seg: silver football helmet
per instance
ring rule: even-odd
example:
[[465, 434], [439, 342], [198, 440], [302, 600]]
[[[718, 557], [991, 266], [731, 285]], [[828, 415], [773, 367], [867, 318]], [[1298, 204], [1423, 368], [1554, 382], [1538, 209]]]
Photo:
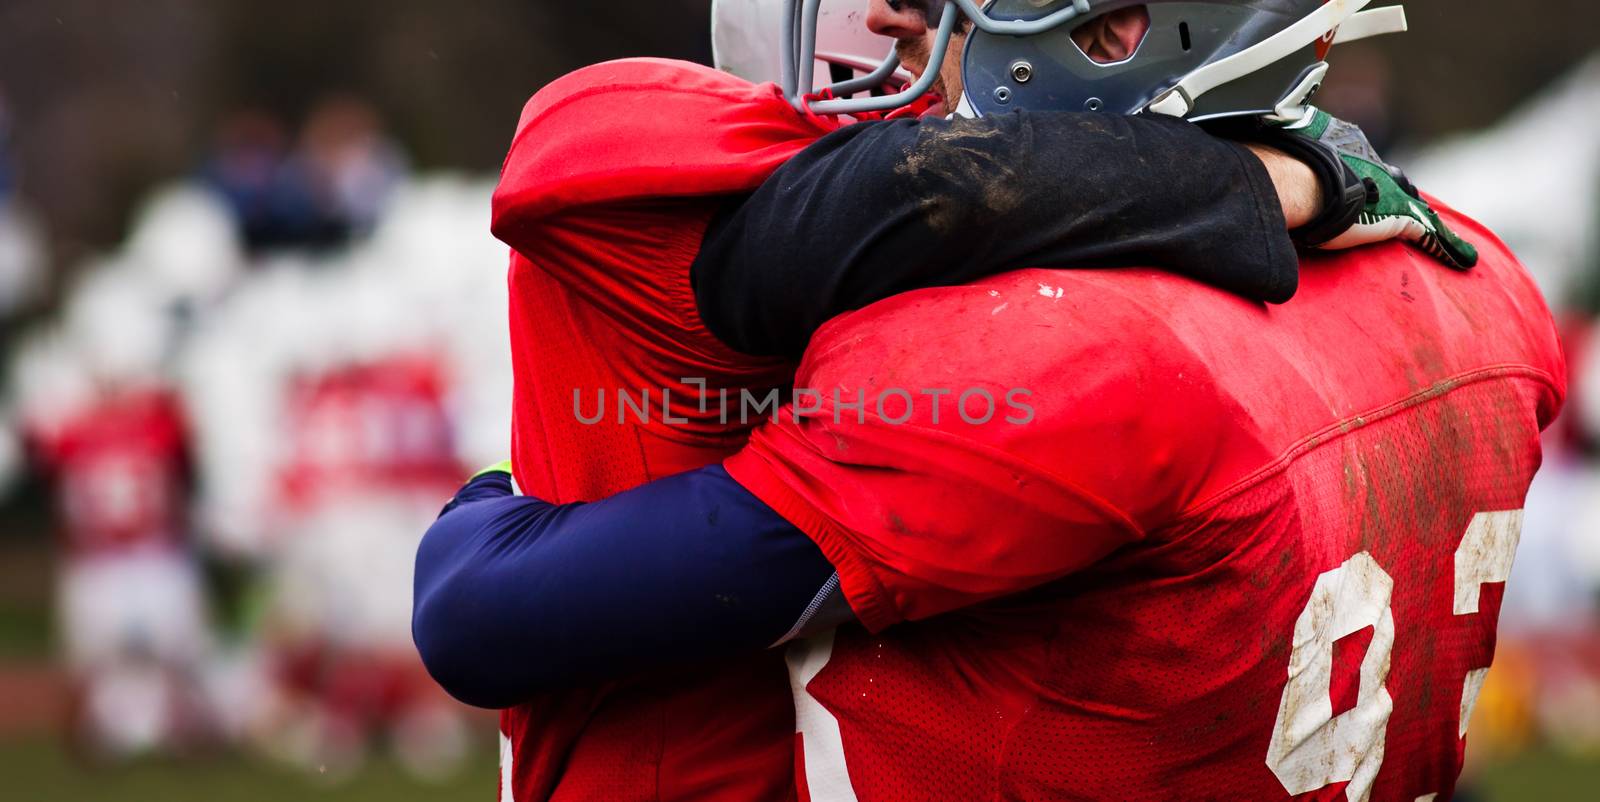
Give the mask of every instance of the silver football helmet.
[[[958, 108], [971, 115], [1012, 109], [1105, 111], [1128, 114], [1146, 111], [1194, 120], [1253, 114], [1295, 120], [1327, 71], [1326, 52], [1333, 45], [1373, 35], [1405, 31], [1405, 15], [1399, 6], [1362, 11], [1372, 0], [981, 0], [932, 0], [925, 2], [928, 23], [938, 27], [927, 70], [909, 87], [899, 92], [854, 96], [889, 77], [899, 65], [893, 53], [868, 75], [834, 83], [815, 82], [820, 30], [835, 0], [768, 0], [783, 7], [778, 13], [779, 84], [793, 104], [821, 114], [855, 114], [893, 109], [912, 103], [931, 88], [962, 18], [971, 22], [963, 63], [965, 94]], [[1135, 5], [1147, 6], [1151, 27], [1132, 56], [1106, 65], [1090, 59], [1072, 42], [1070, 31], [1100, 15]], [[865, 7], [863, 0], [841, 0], [849, 5]]]

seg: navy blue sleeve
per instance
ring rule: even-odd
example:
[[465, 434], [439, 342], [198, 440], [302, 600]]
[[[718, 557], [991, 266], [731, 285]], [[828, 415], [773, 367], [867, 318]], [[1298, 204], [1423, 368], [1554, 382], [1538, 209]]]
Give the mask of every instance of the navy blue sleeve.
[[467, 704], [489, 708], [510, 707], [542, 691], [619, 676], [656, 666], [766, 648], [787, 635], [831, 581], [834, 570], [810, 539], [737, 484], [719, 465], [663, 479], [595, 503], [556, 505], [513, 494], [508, 474], [489, 473], [469, 483], [428, 531], [417, 554], [412, 634], [427, 669], [446, 691]]

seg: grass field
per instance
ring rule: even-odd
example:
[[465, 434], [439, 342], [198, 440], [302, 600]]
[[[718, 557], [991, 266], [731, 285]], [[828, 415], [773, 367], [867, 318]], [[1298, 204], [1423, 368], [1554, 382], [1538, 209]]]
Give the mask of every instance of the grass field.
[[497, 775], [492, 744], [479, 750], [481, 757], [451, 781], [440, 784], [420, 783], [386, 760], [375, 761], [353, 779], [336, 784], [284, 767], [240, 757], [224, 757], [199, 760], [154, 760], [110, 768], [87, 768], [72, 761], [51, 742], [32, 740], [0, 744], [0, 799], [33, 802], [91, 800], [103, 802], [347, 802], [494, 802]]
[[[22, 802], [54, 802], [58, 800], [93, 800], [101, 802], [387, 802], [493, 802], [496, 773], [492, 748], [480, 749], [481, 760], [446, 784], [424, 784], [413, 780], [388, 761], [375, 762], [353, 780], [334, 785], [291, 770], [237, 757], [192, 761], [151, 761], [118, 768], [86, 769], [73, 763], [48, 741], [0, 742], [0, 798]], [[1600, 762], [1582, 762], [1547, 753], [1532, 753], [1488, 771], [1476, 802], [1593, 802], [1600, 799]]]
[[1481, 802], [1594, 802], [1600, 799], [1600, 758], [1579, 759], [1547, 751], [1534, 751], [1485, 768], [1479, 784]]

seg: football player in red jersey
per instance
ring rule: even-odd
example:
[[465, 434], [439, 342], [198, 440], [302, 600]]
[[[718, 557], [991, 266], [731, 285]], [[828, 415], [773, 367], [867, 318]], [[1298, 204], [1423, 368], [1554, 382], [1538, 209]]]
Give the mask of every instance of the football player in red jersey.
[[[1282, 300], [1286, 286], [1275, 267], [1287, 250], [1247, 218], [1260, 210], [1262, 177], [1235, 147], [1206, 140], [1229, 170], [1208, 177], [1188, 144], [1160, 147], [1163, 137], [1196, 133], [1158, 120], [998, 115], [971, 124], [906, 121], [847, 129], [801, 152], [833, 124], [794, 112], [777, 91], [676, 63], [633, 61], [590, 67], [547, 88], [527, 108], [496, 201], [496, 233], [512, 244], [513, 341], [518, 387], [515, 462], [519, 480], [536, 495], [559, 500], [587, 500], [718, 459], [738, 445], [752, 420], [717, 418], [681, 377], [700, 376], [701, 388], [767, 388], [788, 380], [787, 356], [823, 319], [902, 289], [970, 279], [1008, 266], [1158, 259], [1181, 253], [1173, 268], [1262, 300]], [[519, 798], [781, 797], [787, 795], [791, 708], [774, 655], [630, 682], [623, 687], [542, 697], [506, 714], [505, 792]], [[988, 187], [965, 185], [938, 160], [922, 176], [903, 169], [939, 146], [964, 147], [1007, 169], [1013, 193], [999, 222]], [[661, 410], [640, 425], [595, 427], [567, 404], [607, 390], [640, 394], [633, 410]], [[1182, 161], [1187, 170], [1149, 173], [1145, 190], [1091, 172], [1149, 158]], [[1246, 250], [1268, 267], [1241, 270], [1236, 247], [1249, 239], [1263, 244]], [[1221, 210], [1216, 199], [1242, 193], [1250, 208]], [[854, 197], [838, 186], [845, 175], [864, 184]], [[992, 237], [965, 236], [987, 218]], [[1142, 197], [1160, 200], [1154, 207], [1129, 203]]]
[[465, 740], [465, 721], [428, 678], [409, 643], [407, 606], [394, 595], [408, 581], [411, 565], [401, 558], [412, 523], [459, 474], [447, 409], [451, 385], [438, 356], [425, 350], [361, 358], [338, 358], [295, 373], [288, 381], [284, 401], [284, 450], [266, 523], [278, 539], [272, 572], [274, 592], [262, 600], [263, 653], [275, 688], [273, 712], [254, 724], [256, 735], [276, 743], [305, 742], [306, 749], [283, 749], [286, 755], [306, 754], [307, 771], [352, 772], [366, 757], [370, 746], [384, 738], [406, 745], [396, 752], [411, 766], [450, 765]]
[[203, 585], [192, 545], [190, 502], [193, 482], [188, 418], [166, 369], [165, 355], [171, 343], [173, 321], [129, 271], [105, 270], [87, 278], [67, 308], [61, 336], [37, 343], [25, 361], [20, 417], [31, 457], [51, 483], [62, 542], [57, 603], [66, 666], [72, 683], [65, 732], [96, 757], [124, 758], [154, 750], [192, 748], [210, 736], [213, 722], [197, 683], [211, 642]]

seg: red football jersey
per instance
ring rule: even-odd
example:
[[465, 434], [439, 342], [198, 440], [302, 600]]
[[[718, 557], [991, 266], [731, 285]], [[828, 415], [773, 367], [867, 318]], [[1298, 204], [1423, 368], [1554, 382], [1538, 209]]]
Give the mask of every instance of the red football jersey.
[[165, 390], [143, 388], [119, 391], [96, 400], [69, 417], [29, 434], [35, 450], [54, 478], [59, 520], [68, 550], [76, 556], [93, 556], [143, 549], [167, 549], [179, 546], [186, 537], [189, 474], [186, 419], [176, 398]]
[[967, 286], [910, 292], [831, 322], [814, 338], [796, 385], [819, 390], [821, 410], [762, 428], [727, 467], [742, 483], [810, 534], [839, 569], [844, 591], [863, 623], [794, 647], [789, 653], [810, 800], [1314, 799], [1449, 800], [1464, 755], [1466, 722], [1493, 655], [1500, 599], [1517, 542], [1526, 490], [1540, 462], [1540, 434], [1564, 399], [1564, 367], [1552, 320], [1533, 282], [1491, 232], [1447, 210], [1444, 219], [1483, 249], [1480, 266], [1456, 273], [1399, 244], [1309, 258], [1294, 302], [1268, 308], [1156, 271], [1022, 271]]
[[[532, 495], [559, 502], [592, 500], [720, 460], [742, 445], [753, 423], [719, 422], [720, 389], [787, 386], [793, 363], [737, 355], [709, 333], [699, 319], [689, 272], [709, 221], [730, 195], [752, 191], [783, 162], [830, 130], [834, 124], [795, 112], [773, 85], [756, 86], [698, 64], [652, 59], [629, 59], [581, 69], [541, 90], [525, 109], [494, 200], [494, 232], [513, 247], [509, 281], [514, 382], [513, 466], [517, 481]], [[781, 654], [773, 653], [605, 687], [578, 689], [537, 699], [502, 714], [502, 799], [625, 802], [633, 800], [726, 800], [740, 802], [793, 799], [793, 709]]]

